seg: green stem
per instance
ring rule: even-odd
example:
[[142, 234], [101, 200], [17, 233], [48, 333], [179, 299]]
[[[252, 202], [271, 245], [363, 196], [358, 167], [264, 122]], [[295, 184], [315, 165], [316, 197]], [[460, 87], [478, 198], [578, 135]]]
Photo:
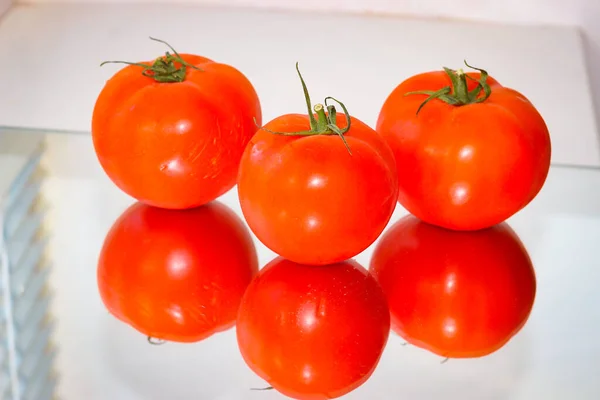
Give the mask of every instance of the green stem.
[[453, 88], [452, 93], [458, 100], [458, 104], [465, 104], [469, 103], [469, 94], [467, 80], [466, 75], [462, 69], [459, 69], [455, 71], [447, 68], [444, 68], [447, 74], [449, 75], [452, 82], [452, 86]]
[[317, 128], [317, 122], [312, 112], [312, 108], [310, 96], [305, 82], [299, 69], [299, 64], [300, 63], [296, 62], [296, 69], [300, 79], [307, 107], [307, 111], [309, 116], [311, 130], [316, 130]]
[[[417, 115], [424, 106], [432, 100], [440, 100], [452, 106], [461, 106], [483, 102], [487, 100], [491, 94], [492, 90], [487, 82], [488, 74], [486, 70], [470, 66], [465, 60], [464, 62], [467, 67], [477, 70], [481, 73], [480, 78], [476, 79], [466, 74], [462, 69], [454, 70], [444, 67], [444, 70], [451, 80], [451, 86], [447, 86], [435, 91], [414, 91], [405, 93], [405, 96], [419, 94], [424, 94], [428, 96], [426, 100], [421, 104], [417, 110]], [[467, 79], [477, 82], [477, 86], [469, 92], [468, 87]]]
[[259, 388], [252, 388], [249, 390], [260, 391], [267, 391], [275, 389], [271, 386], [267, 386], [269, 387]]
[[317, 116], [317, 120], [316, 129], [313, 129], [317, 132], [322, 132], [327, 130], [327, 126], [329, 122], [327, 115], [325, 112], [325, 109], [323, 105], [319, 103], [314, 106], [314, 111], [316, 112]]
[[[100, 66], [110, 63], [117, 63], [143, 67], [142, 75], [151, 78], [160, 83], [168, 83], [183, 82], [185, 79], [188, 67], [194, 69], [201, 71], [199, 67], [193, 65], [185, 61], [175, 49], [165, 41], [150, 37], [151, 40], [164, 44], [174, 53], [172, 54], [167, 51], [164, 56], [158, 58], [150, 65], [142, 63], [138, 63], [123, 61], [104, 61]], [[174, 63], [180, 63], [179, 67]]]
[[[299, 69], [298, 63], [296, 63], [296, 69], [301, 82], [307, 107], [310, 125], [310, 130], [295, 132], [281, 132], [273, 131], [257, 125], [259, 129], [261, 129], [272, 134], [287, 136], [303, 136], [326, 135], [338, 135], [351, 155], [352, 153], [344, 135], [348, 132], [351, 126], [351, 117], [345, 105], [338, 100], [332, 97], [326, 97], [324, 101], [325, 105], [319, 103], [312, 107], [310, 96], [305, 82]], [[347, 126], [342, 129], [337, 126], [337, 111], [334, 105], [329, 105], [326, 101], [331, 100], [339, 104], [346, 116]]]

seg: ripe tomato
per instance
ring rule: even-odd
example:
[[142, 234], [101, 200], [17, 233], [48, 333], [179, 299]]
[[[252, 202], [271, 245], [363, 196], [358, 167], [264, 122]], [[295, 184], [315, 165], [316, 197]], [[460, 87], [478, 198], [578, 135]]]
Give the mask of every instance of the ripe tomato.
[[327, 266], [310, 266], [298, 264], [282, 258], [276, 258], [261, 270], [245, 292], [239, 312], [237, 326], [237, 339], [242, 356], [251, 369], [278, 391], [290, 397], [308, 400], [337, 398], [355, 389], [368, 379], [376, 367], [389, 336], [390, 316], [385, 297], [379, 285], [365, 269], [352, 260]]
[[140, 203], [134, 204], [117, 220], [106, 237], [100, 256], [97, 274], [100, 295], [109, 312], [145, 335], [158, 339], [179, 342], [196, 342], [234, 325], [242, 295], [258, 269], [257, 254], [249, 232], [241, 220], [232, 210], [220, 203], [214, 202], [196, 209], [186, 210], [170, 210], [154, 208]]
[[256, 130], [254, 119], [261, 122], [261, 110], [258, 98], [253, 87], [243, 74], [229, 65], [217, 63], [195, 54], [168, 54], [156, 60], [127, 66], [114, 75], [106, 84], [97, 100], [92, 117], [92, 138], [98, 158], [109, 178], [127, 194], [147, 204], [163, 208], [180, 209], [195, 207], [209, 202], [231, 189], [235, 184], [240, 157], [247, 143]]
[[536, 291], [536, 282], [534, 270], [528, 254], [519, 239], [507, 224], [503, 223], [488, 229], [471, 232], [455, 232], [429, 225], [412, 216], [408, 216], [395, 223], [382, 237], [375, 249], [370, 268], [371, 272], [381, 285], [387, 296], [392, 319], [392, 329], [408, 342], [444, 357], [457, 358], [468, 358], [485, 356], [501, 348], [522, 328], [529, 316], [533, 305]]
[[252, 138], [242, 157], [238, 179], [238, 192], [243, 213], [248, 224], [259, 240], [276, 253], [295, 262], [320, 265], [346, 260], [366, 249], [382, 232], [394, 211], [398, 192], [394, 158], [391, 150], [380, 136], [365, 124], [350, 116], [342, 104], [346, 117], [337, 115], [334, 106], [327, 106], [328, 114], [320, 103], [314, 107], [318, 119], [313, 115], [306, 87], [300, 74], [309, 111], [308, 115], [293, 114], [283, 115], [271, 121]]
[[[526, 206], [540, 191], [546, 179], [550, 167], [551, 145], [548, 130], [541, 116], [533, 105], [519, 92], [501, 85], [484, 71], [468, 74], [447, 69], [417, 75], [405, 80], [392, 92], [383, 105], [377, 124], [377, 131], [388, 141], [395, 155], [399, 180], [399, 201], [409, 212], [429, 223], [455, 230], [474, 230], [489, 227], [505, 220]], [[426, 91], [422, 95], [415, 91]]]

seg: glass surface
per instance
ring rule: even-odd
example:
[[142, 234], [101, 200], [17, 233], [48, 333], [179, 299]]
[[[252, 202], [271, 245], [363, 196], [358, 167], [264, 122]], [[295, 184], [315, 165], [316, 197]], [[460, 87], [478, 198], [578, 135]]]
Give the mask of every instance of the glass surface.
[[[491, 399], [495, 400], [568, 399], [600, 399], [600, 382], [597, 364], [600, 357], [600, 290], [600, 170], [553, 167], [543, 190], [531, 204], [508, 221], [526, 248], [535, 268], [537, 291], [532, 312], [525, 326], [502, 348], [486, 357], [448, 360], [412, 345], [406, 345], [402, 338], [392, 332], [376, 371], [367, 382], [344, 398], [351, 399]], [[49, 209], [43, 226], [49, 234], [47, 258], [53, 262], [48, 287], [53, 296], [51, 310], [55, 324], [53, 338], [57, 351], [54, 369], [60, 378], [56, 392], [62, 400], [73, 400], [258, 399], [285, 398], [274, 391], [254, 391], [249, 389], [268, 386], [246, 366], [238, 350], [234, 328], [193, 344], [168, 343], [158, 346], [149, 344], [145, 336], [112, 316], [103, 304], [98, 293], [96, 267], [105, 236], [114, 222], [134, 201], [116, 188], [100, 170], [88, 135], [49, 134], [46, 152], [42, 160], [45, 171], [43, 195]], [[241, 215], [236, 193], [232, 190], [218, 200]], [[255, 240], [261, 267], [276, 255]], [[368, 268], [373, 247], [354, 258]], [[407, 213], [398, 206], [390, 225]]]

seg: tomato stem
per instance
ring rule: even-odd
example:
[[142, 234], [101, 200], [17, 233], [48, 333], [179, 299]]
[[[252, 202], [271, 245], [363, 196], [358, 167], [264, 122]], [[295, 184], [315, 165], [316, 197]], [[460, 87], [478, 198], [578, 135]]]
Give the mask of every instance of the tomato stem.
[[[117, 63], [143, 67], [142, 75], [151, 78], [160, 83], [166, 83], [183, 82], [185, 79], [188, 67], [194, 69], [201, 71], [199, 67], [193, 65], [186, 62], [173, 47], [166, 42], [162, 40], [150, 37], [151, 40], [165, 44], [174, 53], [172, 54], [167, 51], [164, 56], [157, 58], [151, 65], [144, 63], [138, 63], [123, 61], [104, 61], [100, 66], [110, 63]], [[181, 64], [178, 66], [175, 64], [177, 63]]]
[[[451, 85], [442, 88], [436, 91], [414, 91], [405, 93], [405, 96], [409, 95], [422, 94], [428, 95], [427, 99], [422, 103], [417, 110], [417, 115], [425, 105], [432, 100], [437, 99], [441, 100], [448, 104], [455, 106], [460, 106], [484, 102], [488, 99], [491, 94], [491, 88], [487, 82], [488, 75], [487, 71], [482, 69], [470, 66], [465, 59], [464, 63], [467, 67], [479, 71], [481, 74], [478, 80], [466, 74], [462, 69], [454, 70], [444, 67], [444, 70], [451, 80]], [[477, 82], [477, 86], [469, 92], [468, 87], [467, 79]]]
[[[296, 62], [296, 69], [301, 82], [307, 107], [310, 124], [310, 130], [295, 132], [276, 132], [257, 125], [258, 128], [270, 133], [285, 136], [301, 136], [324, 135], [339, 135], [349, 153], [353, 155], [344, 135], [351, 128], [351, 118], [345, 105], [337, 99], [329, 96], [324, 99], [324, 105], [320, 103], [316, 104], [313, 109], [308, 89], [299, 69], [299, 64]], [[329, 105], [328, 100], [338, 103], [345, 115], [347, 123], [346, 127], [342, 129], [337, 126], [337, 113], [335, 105]]]
[[267, 391], [275, 389], [271, 386], [268, 387], [260, 388], [252, 388], [249, 390], [258, 391]]

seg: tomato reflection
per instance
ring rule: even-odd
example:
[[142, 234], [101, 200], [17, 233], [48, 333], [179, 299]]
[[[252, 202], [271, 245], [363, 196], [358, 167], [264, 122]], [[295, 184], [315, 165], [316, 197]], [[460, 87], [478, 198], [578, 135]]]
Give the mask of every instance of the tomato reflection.
[[375, 280], [363, 267], [353, 260], [323, 266], [303, 265], [278, 257], [265, 266], [251, 284], [243, 297], [238, 319], [237, 336], [240, 351], [248, 366], [274, 388], [285, 395], [297, 399], [309, 400], [337, 398], [356, 389], [368, 380], [378, 364], [390, 332], [390, 315], [384, 294]]
[[195, 342], [234, 326], [242, 295], [253, 277], [258, 271], [257, 253], [249, 232], [240, 218], [229, 208], [218, 202], [213, 202], [199, 208], [188, 210], [164, 210], [137, 203], [127, 209], [113, 225], [106, 238], [100, 255], [97, 274], [99, 291], [103, 302], [111, 314], [130, 325], [145, 335], [157, 339], [180, 342]]
[[455, 358], [468, 358], [485, 356], [501, 348], [522, 328], [529, 316], [533, 305], [536, 291], [535, 273], [530, 259], [523, 245], [512, 229], [505, 223], [484, 230], [472, 232], [454, 232], [429, 225], [412, 216], [407, 216], [396, 223], [384, 234], [375, 249], [370, 267], [371, 271], [382, 287], [388, 299], [392, 322], [392, 329], [410, 343], [444, 357]]

